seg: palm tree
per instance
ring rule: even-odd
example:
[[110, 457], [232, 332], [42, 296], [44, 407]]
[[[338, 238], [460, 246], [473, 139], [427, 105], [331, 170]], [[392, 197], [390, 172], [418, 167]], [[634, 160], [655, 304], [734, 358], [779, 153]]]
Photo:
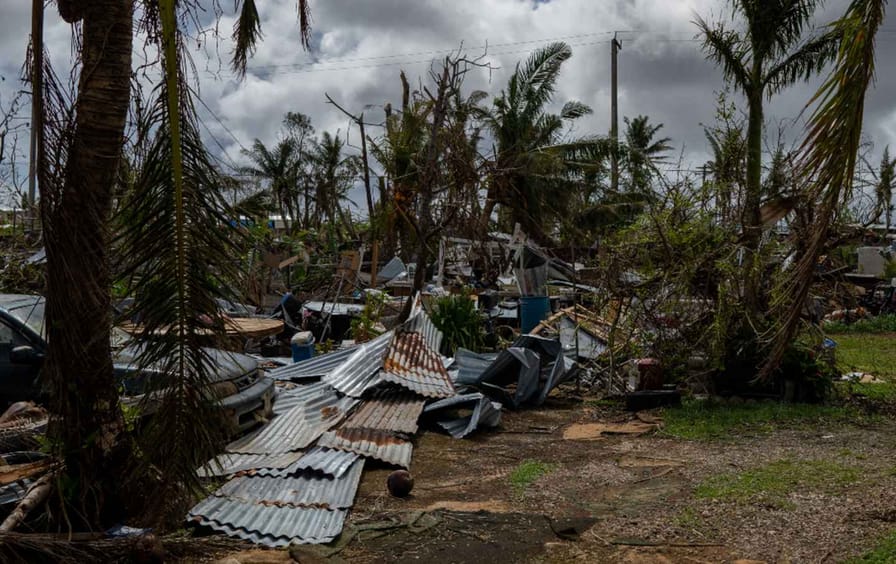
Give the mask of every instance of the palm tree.
[[[204, 167], [198, 136], [189, 119], [193, 112], [179, 61], [179, 50], [185, 43], [178, 35], [179, 21], [197, 21], [197, 4], [159, 0], [135, 22], [133, 0], [57, 0], [60, 17], [73, 25], [81, 70], [72, 105], [46, 64], [44, 91], [36, 93], [47, 101], [38, 157], [44, 244], [47, 252], [46, 332], [50, 346], [41, 377], [50, 394], [50, 410], [54, 415], [49, 433], [50, 443], [65, 463], [60, 498], [71, 510], [59, 512], [79, 527], [99, 528], [121, 520], [123, 479], [134, 460], [122, 415], [111, 358], [110, 212], [125, 136], [126, 117], [131, 97], [133, 34], [137, 27], [161, 47], [165, 81], [154, 116], [168, 149], [155, 144], [152, 156], [165, 165], [146, 168], [145, 187], [156, 186], [168, 199], [170, 212], [153, 220], [168, 220], [166, 248], [154, 245], [167, 272], [175, 276], [172, 295], [153, 294], [144, 307], [158, 312], [157, 321], [173, 313], [172, 339], [159, 339], [160, 346], [177, 352], [172, 372], [203, 374], [201, 355], [195, 336], [197, 313], [208, 307], [215, 294], [201, 295], [210, 283], [203, 260], [192, 263], [202, 235], [198, 231], [197, 191], [209, 185], [195, 183]], [[192, 447], [209, 443], [185, 408], [170, 412], [188, 417], [155, 418], [177, 430], [160, 445], [176, 458], [167, 467], [183, 474], [167, 477], [196, 485], [196, 468], [188, 466], [206, 450]], [[234, 68], [242, 73], [261, 32], [254, 0], [242, 0], [235, 36]], [[308, 0], [298, 0], [303, 45], [309, 40]], [[185, 379], [185, 388], [173, 396], [189, 408], [189, 397], [198, 398], [194, 380]], [[149, 347], [147, 360], [162, 349]]]
[[340, 204], [348, 200], [348, 192], [358, 177], [360, 169], [360, 164], [356, 156], [343, 156], [343, 149], [346, 143], [337, 135], [332, 135], [328, 132], [324, 132], [319, 140], [312, 149], [309, 158], [312, 164], [312, 178], [316, 187], [315, 204], [317, 212], [317, 221], [319, 227], [322, 214], [335, 227], [337, 220], [342, 221], [349, 233], [353, 233], [353, 226], [350, 218]]
[[592, 112], [589, 107], [579, 102], [571, 101], [566, 103], [559, 114], [548, 113], [545, 108], [552, 101], [557, 79], [563, 63], [572, 56], [570, 46], [562, 42], [556, 42], [536, 50], [523, 64], [517, 64], [505, 90], [494, 100], [493, 108], [485, 117], [485, 125], [495, 138], [496, 150], [482, 218], [482, 224], [487, 226], [496, 203], [509, 209], [511, 222], [518, 222], [529, 235], [539, 240], [547, 239], [542, 223], [546, 207], [550, 207], [552, 189], [557, 187], [556, 180], [563, 175], [563, 152], [552, 149], [559, 143], [564, 125]]
[[883, 214], [885, 218], [886, 233], [889, 233], [891, 222], [893, 208], [892, 199], [894, 183], [896, 185], [896, 159], [891, 159], [889, 153], [888, 145], [884, 150], [880, 166], [877, 173], [877, 181], [875, 184], [876, 208], [876, 218]]
[[802, 255], [780, 284], [779, 295], [787, 297], [776, 302], [774, 312], [778, 321], [768, 357], [760, 375], [768, 379], [777, 368], [800, 328], [801, 314], [816, 276], [817, 260], [823, 252], [833, 220], [851, 191], [861, 138], [866, 90], [873, 80], [875, 64], [875, 37], [884, 20], [887, 2], [883, 0], [853, 0], [844, 15], [832, 25], [832, 33], [841, 38], [834, 68], [812, 99], [817, 105], [809, 121], [807, 135], [802, 144], [803, 157], [799, 163], [805, 178], [811, 179], [802, 196], [813, 208], [813, 220], [809, 227]]
[[284, 224], [286, 230], [289, 231], [292, 221], [296, 219], [296, 209], [298, 181], [298, 175], [301, 164], [300, 150], [296, 139], [290, 136], [277, 142], [273, 149], [269, 149], [259, 139], [255, 139], [250, 150], [243, 150], [243, 154], [250, 158], [254, 165], [242, 167], [239, 172], [267, 181], [271, 197], [271, 201], [275, 202]]
[[837, 38], [835, 33], [806, 37], [806, 33], [819, 0], [731, 0], [733, 11], [743, 19], [743, 30], [732, 29], [719, 22], [714, 28], [698, 16], [695, 22], [703, 38], [703, 46], [709, 57], [722, 67], [724, 75], [746, 97], [748, 108], [745, 197], [742, 217], [743, 241], [748, 253], [744, 292], [744, 296], [748, 312], [755, 314], [759, 306], [758, 293], [761, 271], [753, 263], [761, 241], [762, 148], [764, 100], [800, 80], [807, 80], [820, 71], [836, 54]]
[[647, 194], [650, 188], [650, 181], [656, 172], [656, 166], [664, 160], [666, 154], [673, 148], [670, 144], [671, 138], [654, 139], [656, 135], [664, 124], [651, 125], [647, 116], [640, 115], [631, 120], [627, 117], [623, 118], [626, 126], [623, 162], [623, 168], [627, 170], [629, 177], [629, 191]]

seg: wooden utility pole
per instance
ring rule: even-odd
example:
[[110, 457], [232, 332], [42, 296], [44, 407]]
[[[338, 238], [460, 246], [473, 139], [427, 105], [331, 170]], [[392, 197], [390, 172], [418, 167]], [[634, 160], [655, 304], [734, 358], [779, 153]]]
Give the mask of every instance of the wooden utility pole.
[[32, 113], [30, 139], [28, 198], [26, 206], [30, 211], [36, 201], [36, 188], [39, 162], [43, 147], [42, 139], [43, 127], [43, 30], [44, 0], [32, 0], [31, 44], [32, 52]]
[[611, 129], [610, 134], [613, 145], [611, 159], [612, 168], [611, 173], [611, 188], [614, 193], [618, 191], [619, 176], [618, 161], [618, 105], [617, 78], [618, 52], [621, 48], [621, 44], [617, 39], [615, 32], [611, 44]]

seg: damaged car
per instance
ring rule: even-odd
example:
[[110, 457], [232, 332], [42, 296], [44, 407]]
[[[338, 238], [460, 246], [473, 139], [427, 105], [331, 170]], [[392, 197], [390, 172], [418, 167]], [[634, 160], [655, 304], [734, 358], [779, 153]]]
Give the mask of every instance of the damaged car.
[[[0, 299], [0, 401], [7, 402], [41, 399], [41, 391], [38, 381], [38, 374], [47, 349], [44, 327], [44, 297], [31, 295], [1, 294]], [[232, 433], [245, 431], [271, 416], [275, 390], [273, 379], [268, 378], [255, 359], [246, 355], [212, 348], [204, 349], [214, 368], [211, 375], [210, 392], [220, 407]], [[140, 352], [138, 346], [129, 344], [130, 336], [120, 329], [112, 327], [113, 364], [116, 376], [123, 390], [122, 401], [128, 405], [142, 405], [144, 413], [153, 411], [153, 401], [143, 401], [146, 382], [162, 371], [151, 366], [137, 369], [136, 362]]]

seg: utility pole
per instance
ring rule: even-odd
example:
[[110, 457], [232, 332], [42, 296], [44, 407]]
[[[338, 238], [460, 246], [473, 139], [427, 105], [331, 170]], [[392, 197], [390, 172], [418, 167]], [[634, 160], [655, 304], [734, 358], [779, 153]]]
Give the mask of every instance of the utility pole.
[[611, 188], [614, 193], [618, 191], [619, 176], [618, 163], [618, 94], [617, 90], [618, 82], [617, 77], [618, 53], [621, 48], [621, 44], [617, 39], [615, 32], [611, 44], [611, 129], [610, 134], [612, 142], [611, 165], [612, 163], [611, 176]]
[[32, 0], [32, 28], [31, 32], [32, 64], [32, 111], [30, 143], [28, 197], [27, 207], [32, 208], [36, 200], [36, 187], [39, 163], [43, 148], [42, 137], [43, 127], [43, 28], [44, 0]]

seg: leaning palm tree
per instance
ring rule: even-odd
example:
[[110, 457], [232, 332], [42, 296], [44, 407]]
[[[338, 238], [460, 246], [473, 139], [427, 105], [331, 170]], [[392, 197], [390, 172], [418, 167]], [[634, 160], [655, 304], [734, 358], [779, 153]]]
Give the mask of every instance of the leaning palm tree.
[[762, 157], [764, 100], [800, 80], [807, 80], [824, 68], [835, 56], [837, 43], [836, 33], [830, 33], [815, 37], [807, 34], [813, 13], [820, 0], [730, 0], [733, 10], [743, 21], [742, 29], [731, 28], [722, 23], [712, 26], [698, 16], [695, 22], [699, 28], [708, 57], [720, 65], [725, 76], [746, 98], [748, 109], [746, 183], [741, 222], [744, 233], [743, 242], [748, 254], [746, 262], [747, 268], [744, 286], [744, 299], [749, 315], [755, 316], [760, 305], [759, 290], [761, 271], [754, 263], [761, 239]]
[[580, 102], [572, 101], [566, 103], [559, 114], [548, 113], [547, 106], [552, 101], [562, 64], [572, 56], [571, 48], [563, 42], [556, 42], [536, 50], [525, 62], [517, 65], [506, 87], [494, 101], [493, 108], [485, 115], [484, 123], [495, 139], [496, 147], [482, 218], [483, 225], [487, 225], [496, 205], [500, 204], [509, 210], [511, 222], [516, 222], [532, 237], [542, 240], [546, 238], [542, 221], [551, 201], [559, 201], [556, 188], [569, 185], [563, 182], [555, 182], [564, 174], [563, 151], [549, 150], [559, 143], [565, 126], [570, 122], [590, 113], [591, 109]]
[[296, 212], [297, 193], [301, 160], [300, 149], [296, 140], [291, 137], [287, 137], [277, 142], [273, 149], [269, 149], [261, 140], [255, 139], [251, 149], [241, 151], [252, 161], [252, 165], [241, 167], [240, 172], [266, 182], [271, 201], [275, 202], [286, 230], [289, 231], [292, 221], [297, 217]]
[[809, 121], [807, 135], [802, 145], [803, 155], [799, 164], [806, 187], [802, 197], [814, 208], [813, 221], [809, 227], [802, 255], [781, 283], [776, 294], [781, 297], [773, 304], [777, 323], [767, 360], [760, 375], [768, 379], [774, 373], [799, 331], [804, 305], [816, 276], [817, 259], [824, 251], [830, 228], [839, 210], [850, 197], [861, 139], [866, 91], [874, 76], [875, 60], [875, 37], [885, 17], [886, 0], [853, 0], [842, 18], [832, 24], [832, 32], [841, 38], [833, 70], [812, 99], [816, 107]]

